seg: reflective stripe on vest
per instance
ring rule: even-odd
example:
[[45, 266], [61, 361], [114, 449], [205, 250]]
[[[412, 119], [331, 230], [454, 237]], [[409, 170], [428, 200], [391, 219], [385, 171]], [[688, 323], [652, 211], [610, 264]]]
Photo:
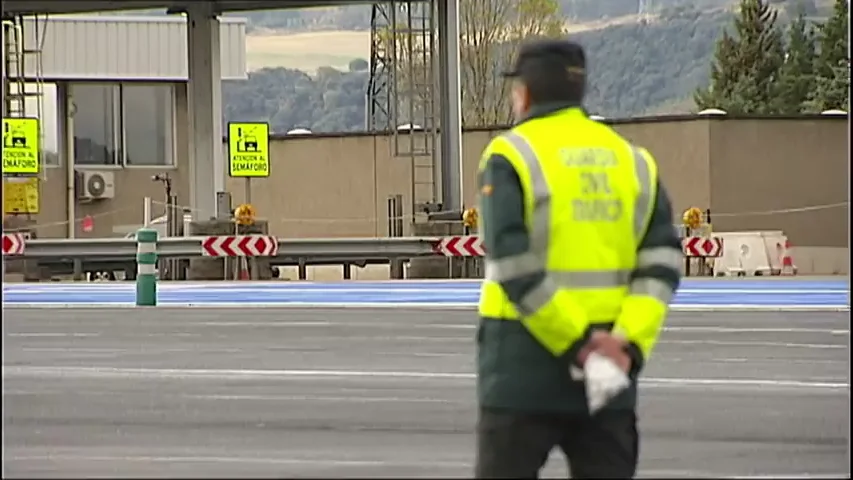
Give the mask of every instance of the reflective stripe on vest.
[[[531, 251], [516, 256], [486, 260], [485, 281], [500, 282], [547, 270], [547, 256], [550, 238], [551, 216], [551, 193], [540, 163], [534, 150], [524, 137], [515, 132], [508, 132], [502, 137], [512, 145], [528, 169], [532, 186], [533, 208], [530, 237]], [[548, 271], [551, 277], [557, 285], [544, 285], [544, 290], [551, 290], [556, 287], [573, 289], [592, 288], [604, 288], [628, 286], [632, 272], [628, 270], [596, 270], [591, 271]], [[638, 239], [643, 235], [652, 206], [652, 196], [654, 189], [648, 162], [641, 150], [631, 145], [637, 180], [640, 184], [640, 190], [634, 209], [634, 237]], [[655, 263], [652, 258], [644, 259], [642, 255], [638, 260], [639, 266], [646, 262]]]

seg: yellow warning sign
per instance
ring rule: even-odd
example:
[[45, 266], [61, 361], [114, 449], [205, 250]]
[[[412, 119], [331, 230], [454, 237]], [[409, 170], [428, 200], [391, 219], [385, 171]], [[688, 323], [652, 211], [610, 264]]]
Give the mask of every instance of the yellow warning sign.
[[40, 169], [39, 120], [32, 118], [7, 118], [3, 117], [3, 174], [38, 174]]
[[229, 174], [233, 177], [268, 177], [270, 173], [269, 150], [269, 125], [265, 123], [229, 123], [228, 127], [229, 153]]
[[40, 205], [39, 186], [39, 178], [35, 177], [30, 177], [20, 178], [11, 177], [3, 179], [3, 208], [5, 214], [38, 214]]

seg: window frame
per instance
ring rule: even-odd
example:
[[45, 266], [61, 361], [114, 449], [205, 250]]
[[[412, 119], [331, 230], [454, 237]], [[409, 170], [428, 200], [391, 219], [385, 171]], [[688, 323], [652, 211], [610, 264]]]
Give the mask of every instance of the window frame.
[[[177, 120], [177, 94], [174, 82], [110, 82], [96, 81], [70, 82], [68, 92], [76, 109], [73, 92], [75, 87], [97, 85], [112, 87], [114, 93], [112, 102], [113, 118], [112, 124], [113, 130], [113, 138], [116, 154], [113, 163], [105, 165], [79, 164], [75, 155], [73, 165], [74, 170], [109, 170], [130, 169], [149, 170], [153, 169], [162, 170], [177, 170], [177, 158], [176, 133], [175, 129]], [[137, 165], [129, 164], [127, 160], [126, 108], [124, 86], [150, 86], [167, 87], [170, 95], [169, 108], [169, 113], [166, 120], [168, 124], [168, 146], [164, 154], [168, 155], [167, 163], [160, 165]], [[74, 137], [73, 127], [71, 137]]]
[[73, 142], [70, 149], [74, 157], [72, 167], [76, 170], [118, 170], [122, 168], [123, 148], [122, 144], [123, 130], [123, 126], [119, 117], [121, 110], [121, 95], [120, 84], [116, 82], [100, 81], [87, 82], [71, 82], [68, 91], [74, 111], [68, 113], [72, 120], [71, 137], [72, 143], [76, 138], [74, 127], [76, 124], [76, 114], [79, 108], [74, 95], [74, 88], [81, 86], [102, 86], [109, 87], [113, 90], [112, 101], [112, 128], [113, 146], [116, 153], [113, 159], [113, 163], [104, 165], [90, 164], [79, 164]]
[[[122, 139], [121, 150], [121, 167], [131, 169], [149, 170], [153, 169], [166, 170], [173, 170], [177, 169], [177, 165], [176, 158], [177, 154], [176, 139], [176, 95], [175, 84], [172, 82], [120, 82], [120, 115]], [[127, 105], [124, 100], [125, 96], [124, 89], [127, 86], [140, 86], [167, 87], [169, 94], [169, 100], [167, 103], [169, 109], [169, 113], [166, 117], [168, 133], [167, 147], [164, 153], [168, 155], [167, 163], [160, 165], [137, 165], [129, 164], [127, 160], [127, 136], [125, 131], [126, 121], [126, 109]]]

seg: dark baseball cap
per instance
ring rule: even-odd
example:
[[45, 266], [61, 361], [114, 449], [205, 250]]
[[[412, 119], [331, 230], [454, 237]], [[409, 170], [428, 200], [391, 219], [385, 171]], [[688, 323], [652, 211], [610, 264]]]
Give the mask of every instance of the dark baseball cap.
[[522, 44], [512, 69], [503, 73], [503, 77], [523, 79], [541, 75], [552, 75], [561, 74], [573, 79], [586, 77], [586, 62], [584, 50], [579, 44], [568, 40], [554, 39], [540, 39], [526, 42]]

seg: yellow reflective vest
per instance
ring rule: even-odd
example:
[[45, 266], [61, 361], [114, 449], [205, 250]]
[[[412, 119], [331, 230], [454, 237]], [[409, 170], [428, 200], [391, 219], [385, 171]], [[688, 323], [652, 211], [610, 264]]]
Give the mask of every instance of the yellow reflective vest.
[[[642, 292], [642, 285], [630, 285], [631, 275], [637, 264], [638, 250], [654, 208], [658, 172], [653, 158], [644, 150], [634, 147], [607, 126], [591, 120], [580, 109], [570, 109], [548, 116], [529, 120], [493, 140], [484, 153], [480, 170], [494, 153], [509, 159], [519, 177], [524, 195], [525, 215], [531, 246], [527, 253], [508, 258], [493, 259], [486, 256], [486, 271], [479, 304], [480, 317], [524, 322], [527, 329], [543, 346], [556, 355], [561, 354], [583, 335], [591, 323], [615, 323], [614, 329], [638, 345], [646, 357], [656, 340], [667, 306], [651, 292]], [[510, 301], [499, 282], [542, 271], [547, 273], [546, 279], [517, 304]], [[486, 232], [489, 226], [484, 222], [481, 228]]]

